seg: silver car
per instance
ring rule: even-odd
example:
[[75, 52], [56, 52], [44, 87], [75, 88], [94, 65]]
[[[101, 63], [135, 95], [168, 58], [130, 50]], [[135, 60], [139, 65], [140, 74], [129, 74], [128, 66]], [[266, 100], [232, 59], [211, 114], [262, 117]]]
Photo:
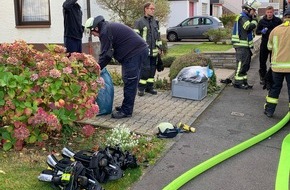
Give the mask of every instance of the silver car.
[[209, 29], [213, 29], [224, 28], [224, 26], [222, 22], [216, 17], [210, 16], [195, 16], [186, 19], [178, 25], [177, 26], [168, 28], [166, 32], [168, 41], [178, 41], [184, 39], [195, 39], [206, 38], [210, 40], [211, 41], [210, 37], [209, 36], [205, 36], [204, 33], [208, 31]]

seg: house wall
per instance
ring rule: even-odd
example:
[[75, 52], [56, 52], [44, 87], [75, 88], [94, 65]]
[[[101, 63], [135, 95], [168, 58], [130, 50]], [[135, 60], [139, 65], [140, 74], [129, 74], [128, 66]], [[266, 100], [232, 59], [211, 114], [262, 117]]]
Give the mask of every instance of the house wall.
[[[11, 43], [12, 42], [19, 39], [25, 40], [26, 42], [36, 44], [51, 43], [55, 43], [59, 44], [63, 43], [63, 15], [62, 8], [63, 0], [50, 0], [51, 18], [51, 26], [47, 28], [16, 28], [15, 17], [14, 5], [14, 1], [12, 0], [7, 1], [1, 0], [0, 12], [0, 16], [1, 22], [0, 29], [1, 33], [0, 38], [0, 43], [7, 42]], [[104, 15], [105, 19], [109, 19], [109, 12], [102, 9], [100, 7], [94, 0], [91, 0], [91, 16]], [[87, 11], [86, 0], [78, 0], [78, 2], [82, 8], [83, 14], [83, 24], [87, 19]], [[84, 35], [83, 39], [83, 43], [88, 42], [88, 37]], [[93, 38], [93, 41], [97, 41], [97, 38]]]
[[171, 12], [168, 18], [168, 22], [167, 26], [170, 27], [175, 26], [182, 22], [185, 19], [189, 17], [189, 2], [187, 1], [169, 1], [170, 5], [170, 8]]
[[[170, 5], [170, 8], [171, 12], [168, 18], [168, 22], [167, 27], [170, 27], [178, 25], [180, 23], [187, 18], [190, 17], [190, 10], [189, 0], [180, 1], [176, 0], [178, 1], [169, 1]], [[209, 15], [210, 13], [210, 0], [201, 0], [197, 1], [190, 1], [190, 2], [194, 2], [193, 11], [193, 16], [198, 15]], [[206, 4], [205, 14], [202, 14], [202, 4]]]
[[[195, 2], [194, 11], [195, 15], [194, 13], [195, 17], [197, 15], [210, 15], [210, 0], [200, 0], [197, 2]], [[202, 7], [205, 6], [206, 6], [205, 11], [205, 13], [203, 13], [204, 8]]]
[[218, 18], [222, 16], [222, 4], [213, 4], [212, 7], [212, 15], [210, 16], [214, 16]]
[[233, 13], [238, 14], [240, 13], [242, 9], [241, 10], [241, 6], [244, 4], [242, 3], [246, 1], [242, 0], [224, 0], [224, 2], [223, 6], [232, 11]]

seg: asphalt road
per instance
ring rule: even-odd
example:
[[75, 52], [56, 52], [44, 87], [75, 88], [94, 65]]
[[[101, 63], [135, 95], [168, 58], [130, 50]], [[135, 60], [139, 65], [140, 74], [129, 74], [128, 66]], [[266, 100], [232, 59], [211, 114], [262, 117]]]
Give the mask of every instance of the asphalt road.
[[[277, 108], [273, 118], [267, 118], [263, 113], [263, 108], [267, 91], [263, 90], [259, 83], [258, 72], [258, 61], [257, 58], [253, 60], [251, 68], [249, 72], [249, 82], [255, 85], [252, 90], [244, 90], [236, 89], [231, 86], [227, 86], [220, 95], [193, 124], [196, 129], [196, 133], [182, 134], [178, 138], [176, 142], [162, 159], [143, 176], [142, 180], [135, 184], [132, 189], [137, 190], [157, 190], [161, 189], [183, 173], [206, 160], [268, 129], [274, 125], [284, 117], [288, 110], [288, 97], [285, 83], [281, 94]], [[283, 139], [290, 131], [289, 122], [284, 128], [271, 137], [237, 155], [210, 169], [192, 180], [180, 189], [187, 190], [273, 190], [275, 186], [275, 181], [281, 146]]]

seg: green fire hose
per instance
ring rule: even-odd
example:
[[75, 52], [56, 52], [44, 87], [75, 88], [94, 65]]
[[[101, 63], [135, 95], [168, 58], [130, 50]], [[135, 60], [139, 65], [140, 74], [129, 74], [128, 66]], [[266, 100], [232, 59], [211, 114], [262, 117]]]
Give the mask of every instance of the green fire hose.
[[281, 149], [280, 159], [277, 172], [275, 189], [278, 190], [288, 190], [289, 188], [289, 178], [290, 164], [289, 159], [290, 161], [290, 134], [289, 134], [284, 138]]
[[[175, 190], [179, 188], [192, 179], [205, 171], [227, 159], [239, 153], [252, 146], [273, 135], [287, 124], [290, 119], [290, 112], [288, 112], [286, 116], [274, 126], [258, 135], [251, 138], [215, 156], [196, 166], [183, 174], [164, 187], [163, 190]], [[290, 163], [285, 160], [289, 160], [290, 156], [290, 150], [289, 152], [290, 144], [290, 136], [288, 135], [283, 142], [280, 161], [279, 163], [276, 181], [276, 190], [288, 190], [289, 174], [289, 168]], [[288, 151], [284, 151], [284, 149], [288, 149]]]

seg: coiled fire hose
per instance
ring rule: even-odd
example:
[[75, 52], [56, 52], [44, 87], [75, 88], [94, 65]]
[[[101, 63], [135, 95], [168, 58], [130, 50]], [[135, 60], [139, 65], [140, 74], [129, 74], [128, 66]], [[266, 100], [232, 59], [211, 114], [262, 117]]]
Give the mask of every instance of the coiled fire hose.
[[[290, 119], [290, 112], [288, 112], [284, 118], [272, 127], [269, 129], [233, 147], [209, 159], [194, 167], [177, 178], [162, 189], [165, 190], [175, 190], [180, 188], [186, 183], [205, 171], [220, 163], [233, 156], [245, 150], [258, 143], [271, 136], [281, 129], [287, 124]], [[276, 190], [288, 190], [289, 182], [289, 174], [290, 164], [289, 160], [290, 156], [290, 133], [283, 141], [280, 158], [277, 174], [276, 181]]]

